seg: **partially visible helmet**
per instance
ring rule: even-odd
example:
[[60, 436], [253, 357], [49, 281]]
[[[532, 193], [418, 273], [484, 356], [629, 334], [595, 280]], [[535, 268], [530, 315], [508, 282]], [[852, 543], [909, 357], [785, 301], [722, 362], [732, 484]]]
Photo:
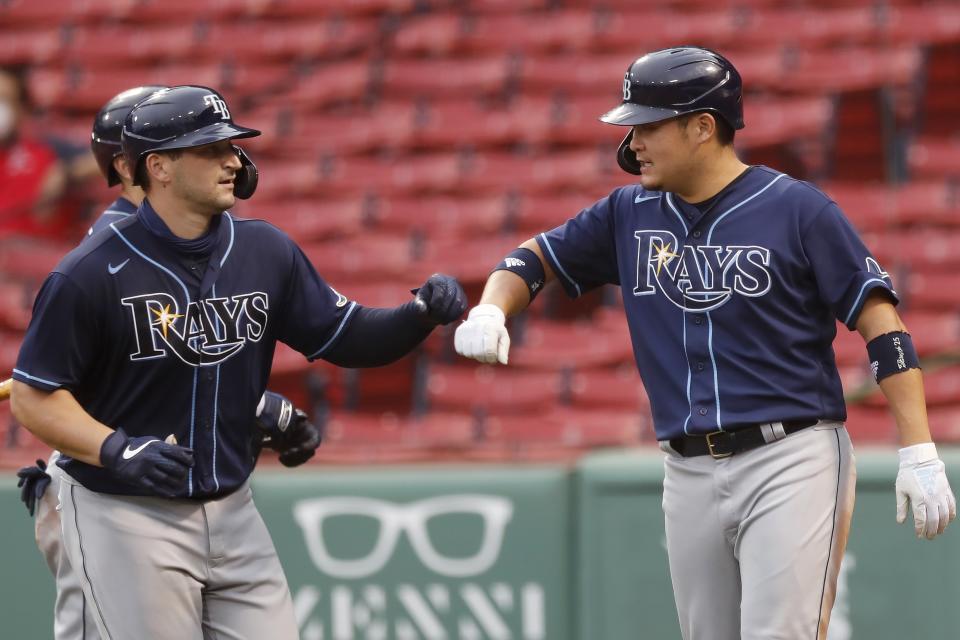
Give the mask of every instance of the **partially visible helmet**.
[[[220, 141], [259, 136], [261, 131], [235, 125], [225, 100], [217, 91], [203, 86], [186, 85], [173, 87], [155, 93], [135, 106], [128, 115], [124, 123], [121, 138], [122, 148], [136, 180], [137, 168], [150, 152], [182, 149], [209, 144]], [[234, 195], [239, 198], [249, 198], [255, 190], [258, 176], [256, 167], [245, 153], [234, 146], [242, 165], [234, 181]]]
[[[740, 75], [732, 64], [720, 54], [705, 48], [685, 46], [651, 52], [635, 60], [628, 68], [623, 81], [623, 103], [599, 117], [601, 121], [615, 125], [628, 126], [652, 123], [699, 111], [708, 111], [720, 117], [735, 130], [744, 128], [742, 105], [742, 83]], [[632, 130], [621, 144], [618, 153], [618, 162], [625, 171], [636, 174], [641, 173], [634, 155], [629, 149]]]
[[102, 173], [106, 179], [108, 186], [114, 186], [120, 182], [120, 178], [113, 166], [113, 159], [122, 152], [121, 145], [121, 133], [124, 121], [134, 105], [153, 93], [167, 87], [159, 85], [148, 85], [129, 89], [118, 94], [112, 98], [100, 109], [95, 118], [92, 129], [91, 138], [91, 149]]

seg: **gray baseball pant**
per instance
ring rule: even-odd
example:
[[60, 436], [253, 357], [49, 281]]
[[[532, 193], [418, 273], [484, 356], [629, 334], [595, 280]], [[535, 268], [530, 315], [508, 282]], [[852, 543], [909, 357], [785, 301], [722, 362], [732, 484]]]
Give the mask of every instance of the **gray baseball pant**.
[[89, 614], [93, 616], [104, 640], [128, 640], [139, 637], [154, 640], [297, 640], [298, 634], [289, 589], [269, 533], [254, 504], [249, 484], [222, 498], [204, 501], [110, 495], [89, 491], [64, 472], [60, 496], [64, 546], [71, 563], [80, 578]]
[[684, 458], [662, 445], [666, 453], [663, 504], [670, 571], [683, 639], [688, 640], [823, 640], [826, 634], [853, 511], [856, 473], [851, 441], [842, 423], [825, 422], [784, 437], [782, 429], [775, 431], [781, 438], [751, 450], [718, 460], [708, 455]]
[[36, 542], [55, 580], [56, 588], [56, 597], [54, 611], [54, 640], [100, 640], [94, 619], [86, 611], [85, 600], [79, 578], [72, 568], [63, 548], [58, 496], [60, 491], [62, 470], [55, 464], [60, 454], [55, 451], [48, 461], [47, 472], [51, 478], [51, 482], [37, 506], [35, 526]]

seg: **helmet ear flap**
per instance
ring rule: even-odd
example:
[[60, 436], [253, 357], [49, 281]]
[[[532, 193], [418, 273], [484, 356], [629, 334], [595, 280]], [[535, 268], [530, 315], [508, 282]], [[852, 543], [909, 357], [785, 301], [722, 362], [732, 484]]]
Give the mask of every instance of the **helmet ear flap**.
[[254, 193], [258, 184], [258, 169], [244, 150], [234, 144], [233, 149], [237, 155], [242, 165], [234, 179], [234, 196], [240, 199], [249, 199]]
[[641, 163], [637, 160], [635, 152], [632, 151], [629, 146], [632, 139], [633, 133], [632, 128], [627, 134], [621, 143], [617, 152], [617, 161], [622, 170], [633, 175], [641, 175]]

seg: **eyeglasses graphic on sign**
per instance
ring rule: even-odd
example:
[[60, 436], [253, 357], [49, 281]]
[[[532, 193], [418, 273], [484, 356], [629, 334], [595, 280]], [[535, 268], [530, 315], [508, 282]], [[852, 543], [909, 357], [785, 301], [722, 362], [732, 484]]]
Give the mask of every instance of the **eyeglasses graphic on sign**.
[[[498, 558], [506, 527], [513, 514], [513, 506], [510, 500], [498, 496], [471, 494], [454, 494], [429, 498], [403, 504], [363, 497], [327, 497], [298, 501], [293, 508], [294, 518], [302, 529], [309, 554], [318, 569], [333, 577], [354, 579], [369, 576], [383, 569], [394, 553], [401, 532], [405, 532], [412, 548], [424, 566], [437, 574], [449, 577], [462, 577], [480, 574], [488, 570]], [[328, 552], [324, 536], [324, 524], [328, 519], [337, 516], [363, 516], [379, 521], [377, 540], [370, 552], [361, 558], [337, 559]], [[434, 517], [454, 514], [478, 515], [482, 518], [484, 530], [480, 546], [476, 553], [466, 557], [452, 557], [438, 552], [430, 538], [427, 523]]]

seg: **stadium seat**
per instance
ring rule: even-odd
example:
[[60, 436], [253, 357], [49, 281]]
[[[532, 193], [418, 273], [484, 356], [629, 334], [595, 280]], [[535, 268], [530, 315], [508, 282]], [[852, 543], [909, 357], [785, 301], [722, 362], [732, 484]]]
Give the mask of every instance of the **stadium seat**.
[[[61, 30], [57, 25], [52, 27], [21, 27], [15, 30], [0, 29], [0, 64], [10, 65], [23, 64], [41, 65], [54, 61], [59, 55], [63, 47], [63, 38]], [[8, 24], [0, 17], [0, 25]], [[0, 8], [0, 16], [4, 15]]]
[[482, 58], [463, 58], [415, 59], [403, 58], [389, 59], [378, 66], [375, 70], [379, 95], [384, 98], [414, 98], [424, 95], [439, 97], [445, 96], [476, 97], [502, 94], [506, 87], [509, 70], [508, 58], [502, 55]]
[[192, 27], [181, 24], [165, 24], [157, 25], [152, 23], [132, 29], [127, 25], [92, 25], [72, 30], [63, 53], [72, 64], [116, 68], [118, 59], [124, 60], [126, 67], [138, 64], [146, 66], [168, 61], [183, 60], [194, 60], [200, 41], [198, 34]]
[[622, 409], [649, 415], [649, 402], [640, 377], [634, 364], [626, 364], [610, 369], [595, 369], [579, 370], [574, 367], [563, 373], [560, 393], [561, 399], [577, 409], [614, 410]]
[[311, 60], [330, 61], [368, 49], [377, 40], [378, 28], [375, 20], [347, 20], [328, 18], [318, 15], [289, 21], [275, 20], [264, 22], [213, 23], [199, 44], [198, 55], [213, 60], [234, 60], [240, 63], [289, 60]]
[[521, 447], [534, 447], [539, 445], [568, 447], [583, 449], [610, 446], [637, 445], [643, 440], [653, 440], [648, 423], [638, 411], [583, 411], [566, 408], [558, 408], [540, 413], [535, 420], [527, 416], [505, 414], [486, 418], [481, 422], [480, 433], [481, 442], [505, 443]]
[[936, 137], [922, 138], [916, 140], [911, 143], [908, 150], [908, 167], [912, 177], [916, 179], [949, 178], [960, 178], [960, 138], [945, 138], [937, 136]]
[[377, 281], [385, 279], [403, 280], [409, 272], [414, 260], [413, 245], [408, 238], [386, 235], [367, 234], [354, 240], [340, 240], [322, 243], [301, 243], [304, 253], [326, 280], [333, 282], [358, 281]]
[[370, 66], [367, 61], [360, 59], [353, 59], [322, 67], [298, 79], [290, 91], [273, 94], [268, 101], [300, 109], [314, 109], [341, 102], [359, 102], [368, 94], [370, 79]]
[[290, 235], [295, 241], [302, 243], [357, 236], [365, 228], [368, 205], [367, 200], [361, 197], [336, 200], [299, 199], [285, 198], [273, 202], [259, 201], [250, 208], [254, 216], [269, 221]]
[[510, 363], [512, 367], [539, 370], [557, 370], [575, 363], [578, 369], [602, 368], [633, 363], [633, 352], [626, 326], [601, 330], [595, 323], [585, 322], [570, 323], [539, 320], [528, 324], [520, 335], [515, 335], [510, 354]]
[[425, 402], [431, 411], [457, 412], [472, 415], [537, 414], [556, 401], [559, 391], [560, 376], [555, 372], [531, 372], [474, 363], [452, 365], [432, 365], [428, 368], [425, 389], [426, 393]]
[[379, 232], [407, 234], [417, 232], [435, 239], [447, 239], [464, 241], [496, 235], [508, 230], [508, 210], [510, 199], [500, 194], [481, 197], [459, 198], [452, 196], [418, 197], [384, 197], [372, 202], [370, 208], [370, 225]]

